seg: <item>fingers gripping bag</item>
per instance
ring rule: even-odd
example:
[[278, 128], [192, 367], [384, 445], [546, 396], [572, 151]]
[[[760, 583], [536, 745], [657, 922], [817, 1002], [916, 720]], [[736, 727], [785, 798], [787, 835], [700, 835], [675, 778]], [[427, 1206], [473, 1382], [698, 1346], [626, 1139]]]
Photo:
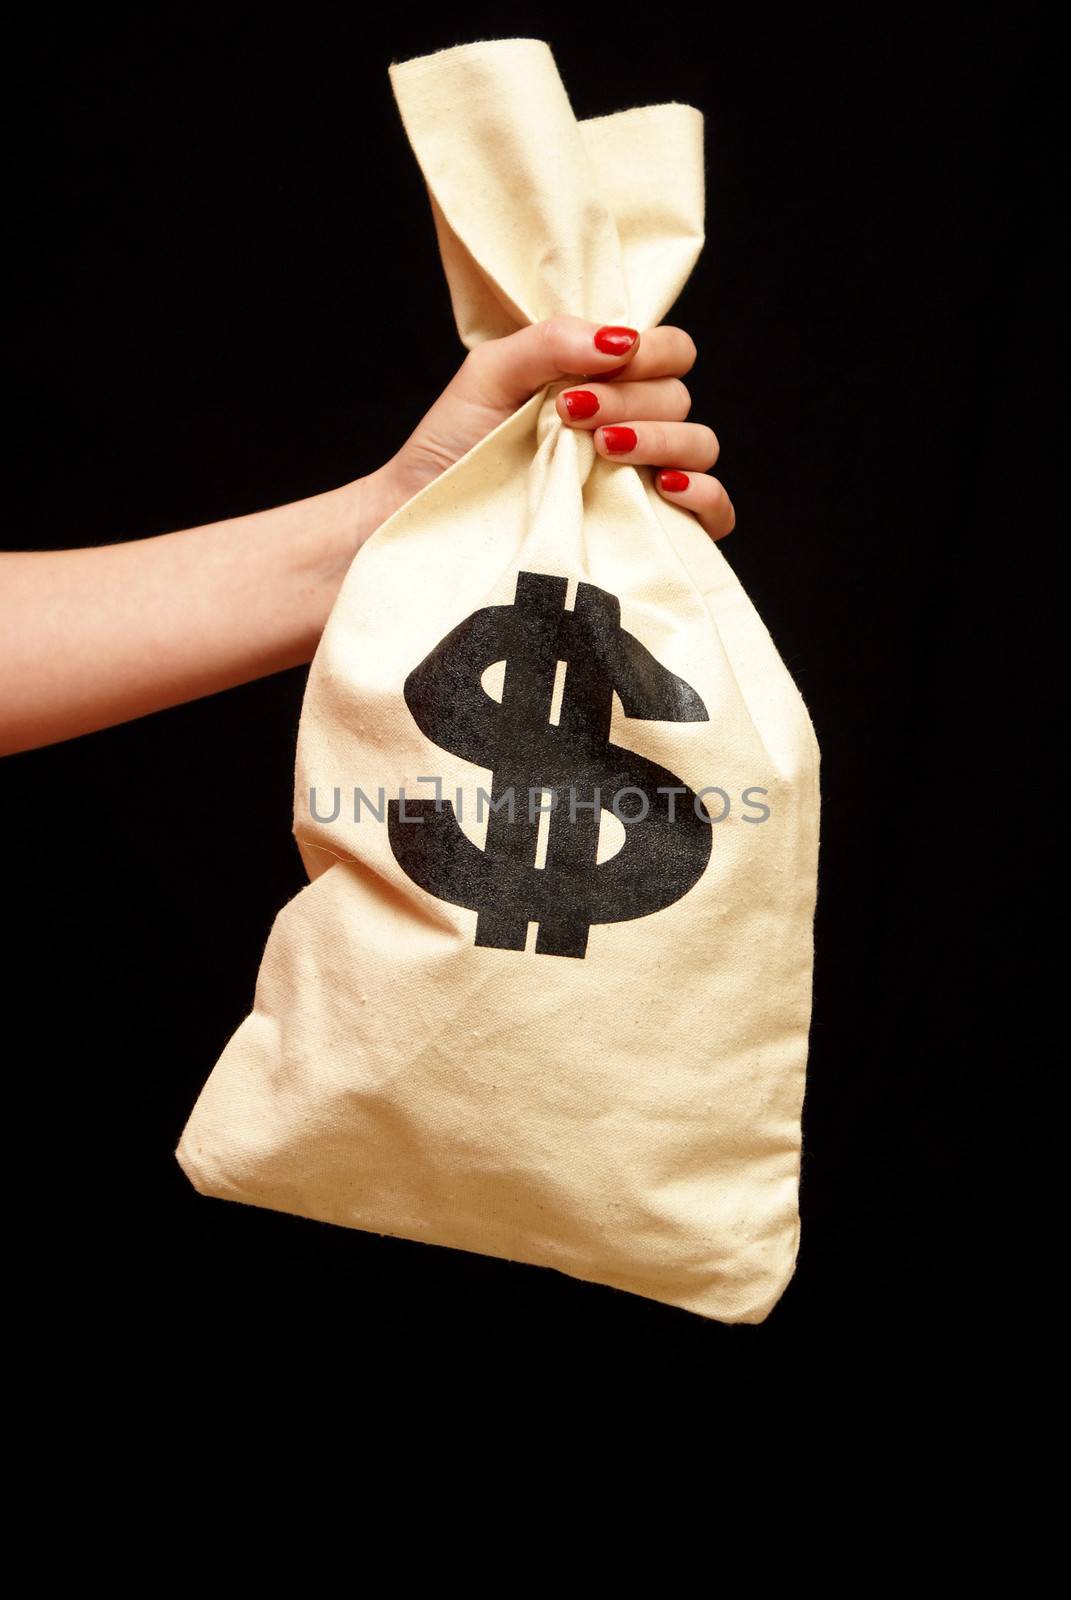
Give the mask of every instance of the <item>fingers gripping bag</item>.
[[[807, 710], [768, 633], [725, 559], [691, 513], [660, 498], [649, 470], [600, 458], [588, 432], [564, 427], [554, 407], [565, 381], [549, 384], [377, 528], [352, 562], [310, 668], [298, 735], [293, 829], [310, 882], [276, 917], [260, 966], [253, 1008], [226, 1045], [184, 1128], [176, 1158], [198, 1192], [363, 1230], [535, 1265], [730, 1323], [762, 1323], [797, 1266], [802, 1115], [811, 1006], [819, 815], [819, 751]], [[578, 122], [545, 42], [514, 39], [467, 44], [389, 66], [393, 94], [426, 185], [459, 332], [466, 348], [560, 313], [643, 329], [665, 320], [704, 244], [703, 115], [684, 103], [655, 104]]]

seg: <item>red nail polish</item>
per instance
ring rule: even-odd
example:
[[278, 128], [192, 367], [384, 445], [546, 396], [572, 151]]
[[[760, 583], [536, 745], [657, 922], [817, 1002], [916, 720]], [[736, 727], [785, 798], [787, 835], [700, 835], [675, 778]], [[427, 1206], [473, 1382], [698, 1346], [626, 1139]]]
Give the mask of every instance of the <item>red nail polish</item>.
[[631, 427], [623, 426], [605, 426], [601, 430], [606, 448], [611, 454], [626, 453], [636, 450], [637, 442], [637, 435]]
[[594, 337], [594, 345], [603, 353], [621, 357], [627, 354], [638, 338], [637, 330], [621, 326], [607, 325], [598, 329]]
[[596, 395], [587, 390], [574, 390], [564, 392], [563, 397], [570, 418], [574, 420], [580, 420], [589, 418], [596, 414], [599, 409], [599, 401]]
[[659, 481], [661, 488], [668, 491], [677, 492], [687, 489], [690, 481], [687, 473], [674, 469], [667, 469], [660, 472]]

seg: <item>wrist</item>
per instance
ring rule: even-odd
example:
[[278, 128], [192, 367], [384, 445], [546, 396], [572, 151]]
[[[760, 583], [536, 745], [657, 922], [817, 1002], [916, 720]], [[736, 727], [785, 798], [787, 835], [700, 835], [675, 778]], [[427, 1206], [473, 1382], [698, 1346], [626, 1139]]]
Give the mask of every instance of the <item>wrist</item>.
[[331, 571], [340, 569], [343, 575], [366, 539], [404, 503], [412, 491], [406, 491], [394, 469], [394, 464], [392, 460], [383, 466], [332, 491], [322, 498], [332, 501], [332, 511], [328, 518], [327, 564]]
[[402, 483], [396, 456], [349, 487], [358, 490], [360, 529], [358, 547], [410, 498], [413, 491]]
[[356, 555], [369, 536], [409, 497], [394, 475], [389, 461], [383, 468], [285, 508], [285, 522], [279, 529], [288, 546], [287, 564], [303, 609], [308, 613], [304, 648], [311, 652]]
[[306, 559], [328, 583], [340, 583], [362, 545], [387, 514], [387, 486], [381, 480], [378, 471], [312, 497], [301, 504], [302, 522], [316, 536], [302, 540]]

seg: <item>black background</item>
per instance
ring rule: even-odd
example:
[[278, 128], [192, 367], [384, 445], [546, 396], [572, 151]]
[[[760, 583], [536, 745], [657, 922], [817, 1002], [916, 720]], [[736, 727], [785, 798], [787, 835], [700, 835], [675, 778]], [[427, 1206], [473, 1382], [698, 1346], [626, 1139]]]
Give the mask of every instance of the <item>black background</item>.
[[991, 571], [1015, 493], [1001, 468], [1026, 367], [1018, 336], [1031, 290], [1027, 245], [1036, 225], [1037, 132], [1031, 119], [1032, 30], [977, 20], [936, 32], [932, 17], [800, 7], [782, 17], [714, 4], [697, 32], [635, 31], [559, 8], [467, 8], [447, 23], [181, 20], [47, 21], [23, 36], [8, 68], [9, 257], [15, 268], [9, 548], [64, 548], [178, 529], [314, 494], [376, 467], [396, 449], [461, 361], [425, 192], [389, 92], [388, 62], [479, 37], [547, 38], [578, 116], [676, 98], [706, 113], [709, 242], [671, 314], [699, 343], [692, 416], [715, 427], [739, 527], [724, 547], [808, 701], [823, 751], [823, 815], [814, 1020], [804, 1119], [801, 1252], [796, 1278], [764, 1326], [736, 1329], [546, 1271], [330, 1227], [196, 1196], [172, 1157], [185, 1118], [228, 1036], [247, 1013], [272, 917], [305, 881], [290, 831], [294, 747], [303, 670], [3, 763], [11, 1021], [9, 1136], [19, 1173], [8, 1268], [29, 1342], [70, 1339], [116, 1376], [171, 1349], [290, 1352], [297, 1337], [389, 1361], [410, 1337], [440, 1358], [449, 1339], [489, 1359], [529, 1348], [616, 1353], [647, 1376], [743, 1342], [830, 1346], [967, 1328], [989, 1302], [978, 1260], [981, 1171], [973, 1130], [981, 1072], [1008, 1044], [977, 990], [990, 941], [989, 832], [969, 782], [1003, 687]]

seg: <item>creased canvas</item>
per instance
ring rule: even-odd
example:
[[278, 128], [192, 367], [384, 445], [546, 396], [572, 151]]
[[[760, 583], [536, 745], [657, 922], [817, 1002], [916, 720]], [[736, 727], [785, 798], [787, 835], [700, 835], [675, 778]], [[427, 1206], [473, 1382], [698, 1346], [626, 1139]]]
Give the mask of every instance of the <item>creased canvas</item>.
[[[176, 1156], [197, 1191], [358, 1229], [528, 1263], [731, 1323], [762, 1323], [794, 1274], [819, 840], [819, 752], [809, 713], [771, 638], [727, 561], [690, 513], [661, 499], [646, 471], [598, 457], [588, 433], [562, 426], [553, 402], [565, 383], [550, 384], [376, 530], [349, 569], [310, 669], [298, 738], [293, 829], [310, 882], [278, 915], [266, 944], [252, 1009], [223, 1050], [186, 1124]], [[467, 348], [562, 311], [643, 329], [665, 320], [704, 246], [703, 115], [671, 102], [578, 122], [545, 42], [514, 39], [471, 43], [389, 66], [394, 98], [426, 186], [459, 334]]]

